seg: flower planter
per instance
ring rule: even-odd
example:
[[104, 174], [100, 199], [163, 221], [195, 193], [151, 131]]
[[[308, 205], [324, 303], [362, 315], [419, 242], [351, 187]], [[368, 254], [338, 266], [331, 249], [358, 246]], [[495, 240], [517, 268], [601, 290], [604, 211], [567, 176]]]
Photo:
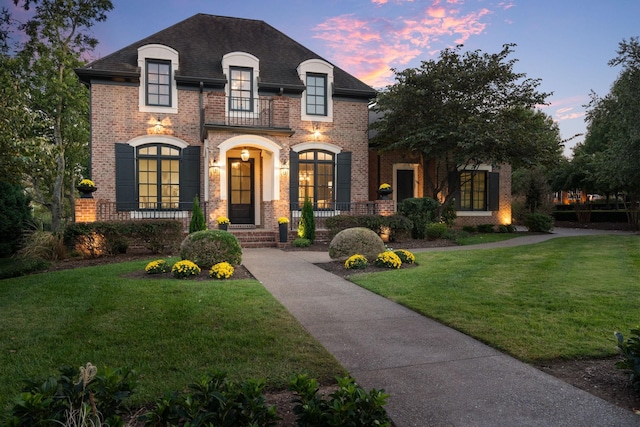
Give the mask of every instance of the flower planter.
[[228, 229], [228, 224], [218, 224], [218, 228], [221, 230], [227, 231]]
[[80, 198], [93, 198], [92, 193], [96, 191], [98, 189], [95, 187], [82, 187], [78, 186], [77, 189], [80, 193]]
[[378, 191], [379, 199], [382, 200], [389, 200], [390, 198], [391, 193], [392, 195], [393, 190], [389, 189], [379, 189]]
[[283, 224], [279, 224], [279, 241], [282, 243], [286, 243], [288, 240], [288, 223], [281, 223]]

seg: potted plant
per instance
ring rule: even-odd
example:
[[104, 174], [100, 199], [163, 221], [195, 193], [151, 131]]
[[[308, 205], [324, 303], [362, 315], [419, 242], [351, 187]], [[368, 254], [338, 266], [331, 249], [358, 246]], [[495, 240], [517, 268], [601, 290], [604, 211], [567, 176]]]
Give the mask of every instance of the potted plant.
[[92, 193], [96, 191], [97, 189], [96, 185], [95, 184], [92, 180], [88, 179], [84, 179], [80, 181], [81, 182], [77, 185], [77, 189], [81, 194], [81, 198], [93, 198]]
[[282, 243], [286, 243], [288, 240], [288, 227], [289, 219], [286, 217], [279, 217], [277, 221], [278, 221], [279, 227], [279, 241]]
[[224, 216], [220, 216], [216, 219], [218, 226], [218, 227], [220, 230], [224, 230], [226, 231], [230, 222], [229, 218], [228, 218]]
[[379, 186], [378, 190], [379, 198], [382, 200], [388, 200], [390, 199], [390, 195], [393, 191], [390, 184], [386, 183], [384, 183]]

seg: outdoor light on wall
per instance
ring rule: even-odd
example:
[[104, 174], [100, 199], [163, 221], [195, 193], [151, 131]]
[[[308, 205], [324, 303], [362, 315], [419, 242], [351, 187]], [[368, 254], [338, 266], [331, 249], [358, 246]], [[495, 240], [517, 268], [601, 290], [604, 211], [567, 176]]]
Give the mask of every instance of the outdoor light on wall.
[[218, 163], [216, 162], [215, 157], [216, 156], [212, 156], [209, 163], [209, 173], [210, 177], [215, 176], [213, 175], [218, 175], [220, 171], [220, 167]]
[[317, 122], [313, 122], [313, 135], [316, 140], [321, 136], [321, 133], [319, 127], [319, 123]]
[[250, 155], [249, 151], [245, 148], [243, 148], [241, 152], [240, 158], [241, 156], [242, 161], [248, 161], [250, 157]]
[[161, 133], [163, 129], [162, 122], [159, 117], [158, 117], [155, 123], [155, 127], [154, 128], [156, 133]]
[[286, 155], [284, 154], [282, 154], [280, 158], [280, 170], [282, 175], [287, 175], [289, 172], [289, 167]]

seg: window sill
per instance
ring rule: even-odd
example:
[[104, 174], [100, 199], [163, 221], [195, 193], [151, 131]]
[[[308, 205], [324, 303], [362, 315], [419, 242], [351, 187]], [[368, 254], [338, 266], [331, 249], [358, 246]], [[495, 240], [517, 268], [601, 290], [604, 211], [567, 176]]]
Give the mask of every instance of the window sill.
[[171, 107], [156, 106], [140, 105], [139, 107], [139, 111], [142, 112], [156, 113], [165, 114], [177, 114], [178, 112], [178, 108], [173, 106]]
[[188, 218], [189, 214], [189, 211], [184, 211], [169, 210], [165, 211], [130, 211], [129, 213], [131, 219], [167, 219], [184, 218]]
[[492, 216], [493, 212], [491, 211], [463, 211], [457, 210], [456, 213], [458, 217], [488, 217]]

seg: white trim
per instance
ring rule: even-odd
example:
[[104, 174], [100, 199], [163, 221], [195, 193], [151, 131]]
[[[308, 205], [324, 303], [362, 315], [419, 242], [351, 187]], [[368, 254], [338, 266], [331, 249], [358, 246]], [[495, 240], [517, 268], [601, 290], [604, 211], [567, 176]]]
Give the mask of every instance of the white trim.
[[130, 211], [129, 215], [131, 219], [145, 219], [168, 218], [172, 219], [175, 218], [188, 218], [189, 214], [189, 211]]
[[460, 172], [481, 171], [485, 171], [492, 172], [492, 166], [487, 164], [480, 164], [480, 165], [473, 167], [459, 167], [458, 170]]
[[419, 182], [418, 178], [419, 164], [415, 163], [393, 163], [393, 181], [392, 185], [393, 193], [393, 199], [397, 204], [397, 193], [398, 195], [397, 186], [397, 170], [412, 170], [413, 172], [414, 185], [413, 186], [413, 197], [418, 197], [418, 190]]
[[249, 68], [253, 70], [252, 86], [253, 106], [253, 112], [242, 112], [243, 117], [259, 117], [259, 103], [258, 84], [260, 71], [259, 66], [259, 59], [253, 55], [246, 52], [237, 51], [225, 54], [222, 59], [223, 74], [227, 77], [227, 82], [225, 90], [226, 97], [225, 104], [225, 115], [229, 117], [229, 100], [231, 93], [230, 68], [234, 67]]
[[342, 148], [334, 144], [329, 143], [309, 142], [304, 142], [291, 147], [292, 150], [299, 153], [300, 152], [311, 150], [322, 150], [331, 152], [335, 154], [338, 154], [342, 152]]
[[165, 144], [172, 145], [178, 147], [182, 149], [190, 146], [186, 142], [178, 138], [172, 136], [162, 135], [145, 135], [136, 137], [128, 141], [127, 144], [133, 147], [136, 147], [147, 144]]
[[302, 92], [301, 107], [301, 120], [304, 121], [327, 122], [333, 122], [333, 96], [332, 92], [334, 81], [333, 66], [327, 62], [319, 59], [310, 59], [300, 63], [297, 68], [298, 75], [306, 89], [306, 74], [309, 73], [325, 74], [327, 77], [326, 85], [327, 95], [327, 112], [326, 116], [314, 115], [308, 115], [306, 112], [306, 90]]
[[[139, 101], [139, 112], [148, 112], [164, 114], [178, 114], [178, 94], [175, 76], [179, 66], [179, 53], [175, 50], [167, 46], [158, 44], [148, 44], [138, 48], [138, 58], [137, 62], [140, 70]], [[171, 62], [171, 107], [155, 106], [150, 106], [146, 105], [146, 61], [149, 60], [167, 60]]]

